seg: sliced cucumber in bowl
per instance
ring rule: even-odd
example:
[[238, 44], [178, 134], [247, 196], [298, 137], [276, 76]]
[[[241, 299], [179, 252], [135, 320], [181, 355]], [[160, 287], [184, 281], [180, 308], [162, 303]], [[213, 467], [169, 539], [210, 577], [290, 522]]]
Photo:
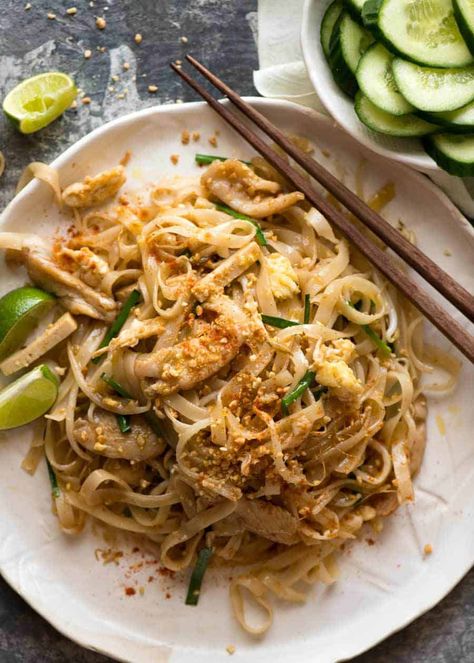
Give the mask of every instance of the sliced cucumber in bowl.
[[463, 177], [470, 177], [474, 176], [474, 136], [464, 136], [448, 134], [439, 134], [432, 136], [428, 136], [423, 139], [423, 144], [427, 152], [436, 162], [439, 166], [452, 175]]
[[334, 27], [343, 10], [342, 0], [336, 0], [330, 4], [325, 13], [321, 22], [320, 35], [321, 45], [326, 59], [329, 58], [331, 38]]
[[453, 0], [454, 14], [461, 33], [471, 53], [474, 54], [474, 4], [472, 0]]
[[373, 37], [352, 19], [345, 11], [337, 20], [334, 27], [330, 42], [329, 57], [329, 65], [334, 78], [336, 82], [346, 94], [353, 97], [357, 91], [358, 87], [355, 75], [361, 56], [367, 49], [373, 41]]
[[470, 134], [474, 134], [474, 101], [458, 110], [441, 113], [432, 113], [418, 112], [417, 114], [430, 122], [432, 122], [444, 128], [445, 131], [451, 133]]
[[374, 43], [361, 58], [356, 74], [358, 85], [366, 97], [379, 108], [394, 115], [402, 115], [413, 112], [416, 108], [407, 101], [398, 90], [392, 71], [392, 64], [394, 57], [382, 44]]
[[474, 66], [458, 69], [446, 69], [430, 67], [424, 67], [396, 57], [392, 64], [392, 68], [397, 87], [405, 99], [419, 110], [430, 112], [445, 112], [459, 109], [474, 100]]
[[360, 22], [361, 18], [362, 9], [366, 0], [344, 0], [344, 3], [348, 12], [351, 14], [354, 19]]
[[467, 66], [474, 61], [473, 56], [462, 37], [454, 16], [452, 0], [368, 0], [362, 11], [364, 24], [394, 53], [422, 65], [447, 68]]
[[375, 105], [360, 91], [356, 95], [355, 105], [354, 107], [359, 120], [370, 129], [379, 133], [395, 137], [419, 137], [424, 136], [438, 130], [437, 126], [428, 122], [421, 118], [411, 114], [396, 116], [386, 112]]

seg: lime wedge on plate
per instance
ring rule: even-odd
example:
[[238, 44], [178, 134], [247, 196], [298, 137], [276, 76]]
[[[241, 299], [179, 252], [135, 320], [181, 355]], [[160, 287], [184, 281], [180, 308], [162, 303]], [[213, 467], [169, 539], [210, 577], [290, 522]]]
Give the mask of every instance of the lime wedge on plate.
[[59, 380], [47, 365], [43, 364], [30, 371], [0, 391], [0, 430], [9, 430], [30, 423], [47, 412], [53, 405], [57, 397]]
[[41, 318], [49, 311], [56, 301], [52, 295], [37, 288], [27, 286], [18, 288], [9, 292], [0, 299], [0, 360], [21, 346], [23, 342], [33, 330]]
[[22, 133], [29, 134], [37, 131], [45, 127], [62, 114], [71, 104], [77, 94], [77, 90], [72, 79], [65, 74], [58, 72], [48, 72], [26, 79], [9, 92], [3, 103], [3, 110], [6, 115]]

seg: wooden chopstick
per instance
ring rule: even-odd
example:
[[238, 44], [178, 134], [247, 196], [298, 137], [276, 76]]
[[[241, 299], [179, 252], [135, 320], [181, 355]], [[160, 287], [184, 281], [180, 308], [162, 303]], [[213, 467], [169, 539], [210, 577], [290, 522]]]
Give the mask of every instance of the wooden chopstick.
[[472, 321], [474, 321], [474, 297], [424, 253], [410, 242], [397, 230], [320, 164], [297, 147], [276, 127], [266, 118], [246, 102], [232, 89], [192, 56], [187, 55], [186, 59], [207, 79], [218, 89], [226, 95], [232, 103], [249, 118], [290, 156], [331, 193], [389, 247], [393, 250], [460, 311]]
[[406, 274], [398, 268], [392, 258], [378, 247], [350, 222], [343, 213], [334, 207], [314, 189], [308, 180], [295, 170], [278, 154], [224, 105], [218, 101], [184, 70], [171, 63], [173, 70], [191, 87], [231, 126], [273, 166], [304, 194], [308, 201], [315, 207], [347, 237], [427, 318], [445, 336], [472, 362], [474, 362], [474, 337], [468, 334], [462, 326], [430, 297], [428, 293]]

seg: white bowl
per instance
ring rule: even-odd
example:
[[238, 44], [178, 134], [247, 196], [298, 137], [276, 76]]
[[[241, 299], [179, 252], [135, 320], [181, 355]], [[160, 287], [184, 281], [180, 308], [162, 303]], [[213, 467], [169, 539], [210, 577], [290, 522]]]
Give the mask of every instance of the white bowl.
[[394, 138], [371, 131], [361, 123], [355, 113], [352, 100], [342, 92], [334, 80], [325, 58], [320, 41], [320, 25], [326, 9], [332, 0], [306, 0], [304, 8], [301, 37], [301, 42], [305, 63], [311, 80], [317, 93], [328, 112], [342, 127], [361, 143], [377, 153], [395, 160], [427, 173], [441, 171], [431, 157], [427, 155], [418, 139], [408, 139]]

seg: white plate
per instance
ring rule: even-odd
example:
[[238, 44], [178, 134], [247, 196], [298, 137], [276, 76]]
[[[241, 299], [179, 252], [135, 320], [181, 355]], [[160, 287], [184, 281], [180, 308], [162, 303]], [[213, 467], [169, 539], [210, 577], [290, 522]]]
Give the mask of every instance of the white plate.
[[[225, 579], [209, 574], [198, 608], [184, 606], [185, 583], [172, 585], [169, 600], [159, 582], [147, 583], [149, 567], [127, 580], [123, 574], [138, 557], [126, 553], [119, 566], [99, 564], [94, 557], [94, 550], [109, 545], [90, 530], [76, 540], [61, 535], [51, 511], [49, 487], [43, 463], [33, 479], [18, 467], [28, 445], [29, 429], [3, 435], [0, 445], [0, 570], [4, 577], [37, 611], [63, 633], [83, 645], [125, 661], [183, 663], [228, 662], [227, 645], [236, 645], [235, 659], [264, 663], [310, 662], [327, 663], [354, 656], [400, 628], [437, 603], [469, 569], [474, 559], [474, 448], [472, 444], [473, 410], [468, 385], [473, 373], [465, 366], [456, 392], [443, 402], [430, 401], [429, 442], [422, 471], [416, 482], [417, 507], [394, 515], [374, 547], [358, 541], [341, 560], [341, 580], [330, 588], [315, 587], [305, 606], [276, 605], [275, 623], [265, 638], [255, 641], [241, 632], [231, 616]], [[306, 136], [317, 143], [316, 157], [329, 164], [328, 153], [339, 160], [349, 182], [362, 158], [368, 160], [365, 181], [369, 193], [390, 179], [399, 193], [387, 209], [388, 218], [395, 223], [400, 217], [418, 235], [420, 246], [467, 287], [472, 287], [472, 232], [452, 204], [425, 178], [364, 150], [327, 119], [291, 103], [257, 99], [252, 102], [283, 130]], [[62, 185], [115, 164], [128, 149], [131, 153], [126, 189], [140, 189], [166, 173], [197, 173], [193, 160], [194, 151], [211, 152], [207, 138], [220, 129], [218, 153], [247, 157], [251, 152], [205, 104], [154, 107], [119, 119], [95, 131], [67, 150], [53, 165], [59, 169]], [[2, 216], [2, 230], [34, 230], [49, 235], [63, 220], [52, 203], [50, 191], [42, 183], [32, 183], [13, 201]], [[0, 273], [2, 292], [24, 282], [21, 272], [12, 272], [1, 262]], [[201, 132], [201, 142], [183, 146], [180, 140], [182, 129]], [[145, 593], [126, 598], [123, 585], [144, 584]], [[422, 552], [425, 543], [433, 544], [434, 554], [425, 559]], [[179, 166], [171, 166], [169, 155], [181, 153]], [[447, 343], [432, 331], [441, 347]], [[452, 258], [444, 255], [445, 248], [452, 252]]]
[[433, 159], [427, 155], [418, 139], [406, 139], [394, 138], [371, 131], [360, 122], [354, 110], [353, 101], [341, 91], [335, 82], [326, 61], [320, 42], [320, 29], [321, 21], [326, 9], [333, 0], [306, 0], [304, 8], [301, 37], [301, 44], [305, 61], [310, 78], [318, 95], [327, 110], [341, 126], [360, 142], [377, 153], [389, 157], [427, 173], [440, 171]]

